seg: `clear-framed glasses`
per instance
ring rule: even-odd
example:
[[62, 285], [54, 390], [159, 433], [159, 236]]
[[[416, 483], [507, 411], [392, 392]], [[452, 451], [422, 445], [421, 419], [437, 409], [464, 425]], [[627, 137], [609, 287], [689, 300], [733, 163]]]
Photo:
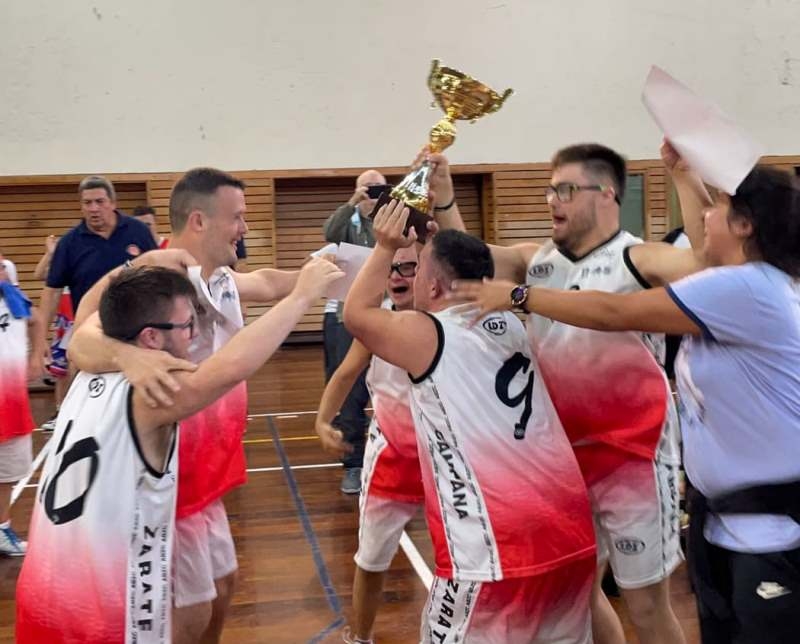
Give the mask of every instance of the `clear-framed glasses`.
[[402, 277], [410, 278], [416, 276], [417, 262], [410, 261], [408, 262], [392, 263], [389, 274], [390, 278], [395, 271]]
[[[583, 186], [573, 183], [567, 182], [563, 182], [555, 185], [550, 185], [545, 188], [545, 198], [548, 204], [552, 203], [556, 196], [561, 203], [568, 203], [572, 201], [576, 193], [583, 191], [592, 191], [601, 192], [609, 188], [610, 186], [598, 184]], [[619, 203], [616, 193], [614, 199]]]

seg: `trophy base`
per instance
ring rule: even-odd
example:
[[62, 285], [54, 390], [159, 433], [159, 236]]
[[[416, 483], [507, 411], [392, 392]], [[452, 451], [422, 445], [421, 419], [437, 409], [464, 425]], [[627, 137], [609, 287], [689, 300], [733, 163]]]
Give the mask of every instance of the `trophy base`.
[[[429, 233], [427, 226], [428, 222], [434, 221], [434, 218], [428, 214], [422, 212], [415, 208], [406, 205], [409, 209], [409, 216], [403, 233], [407, 235], [410, 227], [413, 226], [417, 234], [417, 241], [424, 244]], [[375, 207], [369, 215], [369, 219], [374, 219], [379, 209], [393, 199], [391, 198], [390, 189], [386, 189], [381, 195], [376, 203]]]

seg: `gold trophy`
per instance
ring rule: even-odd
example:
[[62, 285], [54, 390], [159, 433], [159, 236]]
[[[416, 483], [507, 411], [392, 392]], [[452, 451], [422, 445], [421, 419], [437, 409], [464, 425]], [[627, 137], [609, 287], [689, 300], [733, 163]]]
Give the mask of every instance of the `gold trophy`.
[[[432, 127], [429, 136], [429, 147], [432, 152], [442, 152], [454, 142], [456, 133], [455, 120], [466, 120], [473, 122], [484, 115], [498, 111], [514, 90], [508, 89], [501, 95], [482, 83], [455, 69], [441, 66], [440, 61], [434, 59], [428, 79], [428, 86], [436, 100], [430, 106], [439, 105], [446, 115]], [[370, 217], [374, 217], [380, 207], [392, 199], [402, 201], [410, 210], [407, 226], [414, 226], [420, 241], [424, 241], [427, 233], [427, 222], [432, 220], [431, 213], [432, 205], [429, 201], [429, 189], [431, 166], [426, 160], [420, 167], [410, 173], [392, 190], [381, 195]]]

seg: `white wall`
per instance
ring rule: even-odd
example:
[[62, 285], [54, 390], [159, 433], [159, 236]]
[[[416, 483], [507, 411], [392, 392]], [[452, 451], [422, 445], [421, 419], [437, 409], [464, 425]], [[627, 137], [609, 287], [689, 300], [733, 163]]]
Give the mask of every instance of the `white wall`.
[[431, 58], [438, 57], [500, 89], [510, 86], [517, 90], [504, 109], [474, 125], [463, 124], [450, 156], [455, 163], [546, 161], [557, 147], [580, 140], [599, 140], [620, 149], [632, 159], [657, 156], [658, 133], [639, 102], [640, 87], [651, 63], [659, 64], [698, 91], [718, 102], [775, 154], [800, 154], [800, 0], [370, 0], [138, 0], [0, 0], [0, 175], [181, 170], [202, 163], [230, 169], [300, 168], [404, 164], [414, 156], [440, 112], [428, 109], [430, 98], [425, 82]]

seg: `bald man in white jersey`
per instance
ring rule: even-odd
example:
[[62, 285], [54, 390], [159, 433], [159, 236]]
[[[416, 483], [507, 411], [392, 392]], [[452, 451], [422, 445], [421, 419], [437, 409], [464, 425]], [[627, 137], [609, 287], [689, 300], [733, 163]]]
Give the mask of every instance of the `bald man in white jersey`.
[[467, 323], [472, 309], [446, 299], [452, 280], [493, 276], [493, 262], [485, 243], [460, 231], [449, 230], [436, 234], [420, 253], [414, 293], [415, 311], [389, 311], [378, 304], [395, 250], [413, 244], [417, 234], [403, 235], [408, 209], [393, 201], [381, 209], [374, 222], [377, 246], [356, 279], [345, 304], [345, 322], [357, 340], [377, 356], [409, 373], [411, 397], [410, 402], [418, 443], [428, 525], [435, 549], [436, 575], [422, 619], [421, 639], [424, 643], [483, 642], [488, 644], [583, 643], [591, 642], [589, 598], [594, 571], [595, 549], [588, 499], [578, 466], [540, 376], [521, 322], [511, 313], [491, 315], [472, 327]]
[[[663, 372], [663, 336], [631, 333], [604, 334], [565, 325], [531, 314], [527, 321], [531, 342], [558, 413], [571, 441], [589, 490], [598, 538], [599, 566], [592, 598], [594, 639], [600, 644], [622, 644], [625, 640], [620, 621], [599, 586], [608, 561], [629, 609], [639, 640], [645, 644], [684, 643], [684, 636], [669, 601], [669, 576], [680, 561], [677, 471], [679, 466], [677, 420], [667, 380]], [[625, 159], [611, 149], [596, 143], [566, 147], [554, 155], [551, 183], [544, 192], [553, 218], [552, 240], [544, 244], [524, 243], [508, 247], [491, 246], [497, 277], [520, 285], [509, 293], [503, 308], [518, 306], [525, 300], [528, 285], [627, 292], [664, 284], [699, 270], [704, 264], [703, 252], [677, 248], [663, 243], [645, 243], [620, 229], [619, 211], [624, 194], [626, 175]], [[696, 250], [702, 248], [701, 207], [710, 201], [703, 185], [666, 142], [661, 154], [681, 196], [686, 231]], [[440, 155], [430, 155], [436, 166], [431, 186], [439, 203], [451, 203], [453, 191], [447, 160]], [[436, 211], [442, 228], [461, 225], [457, 205], [453, 204], [448, 212]]]

